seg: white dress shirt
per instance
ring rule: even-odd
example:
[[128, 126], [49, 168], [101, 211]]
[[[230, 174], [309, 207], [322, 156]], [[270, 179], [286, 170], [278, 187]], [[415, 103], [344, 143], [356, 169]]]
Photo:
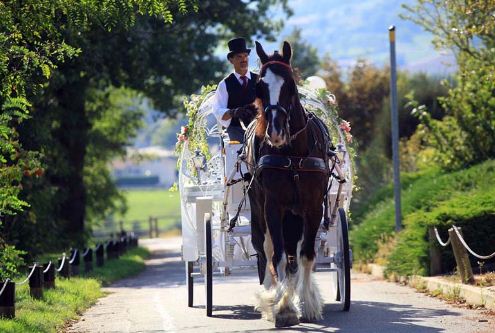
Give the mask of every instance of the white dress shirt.
[[[213, 106], [213, 111], [215, 116], [220, 124], [224, 127], [228, 127], [231, 123], [231, 119], [225, 120], [221, 119], [228, 110], [227, 104], [228, 106], [228, 94], [225, 79], [223, 79], [218, 85], [217, 89], [215, 93], [215, 100]], [[241, 85], [243, 84], [241, 77], [242, 75], [234, 71], [234, 74], [238, 80]], [[247, 71], [246, 76], [249, 82], [251, 78], [250, 71]]]

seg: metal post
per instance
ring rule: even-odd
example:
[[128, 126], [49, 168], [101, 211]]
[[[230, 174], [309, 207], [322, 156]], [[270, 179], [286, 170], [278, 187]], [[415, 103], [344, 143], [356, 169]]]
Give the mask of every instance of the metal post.
[[395, 230], [398, 231], [402, 230], [401, 217], [400, 175], [399, 158], [399, 126], [398, 117], [397, 94], [396, 56], [395, 47], [395, 26], [391, 26], [389, 29], [390, 51], [391, 71], [390, 90], [391, 96], [391, 118], [392, 140], [393, 165], [394, 177], [394, 186], [395, 208]]

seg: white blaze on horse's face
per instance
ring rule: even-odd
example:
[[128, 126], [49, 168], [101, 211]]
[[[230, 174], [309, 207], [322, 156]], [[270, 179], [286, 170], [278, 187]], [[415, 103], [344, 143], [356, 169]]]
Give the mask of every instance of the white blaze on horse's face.
[[[267, 69], [263, 81], [267, 84], [269, 92], [269, 105], [278, 105], [280, 96], [281, 90], [285, 80], [281, 77], [275, 74], [269, 69]], [[286, 139], [284, 135], [284, 129], [277, 120], [277, 111], [273, 109], [272, 114], [271, 122], [269, 125], [269, 135], [271, 144], [276, 147], [279, 147], [285, 144]]]

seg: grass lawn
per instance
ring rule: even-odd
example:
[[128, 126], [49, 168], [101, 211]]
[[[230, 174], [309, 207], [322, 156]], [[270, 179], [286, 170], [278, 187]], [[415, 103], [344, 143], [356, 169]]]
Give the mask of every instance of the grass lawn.
[[119, 221], [123, 221], [124, 230], [135, 231], [138, 229], [144, 231], [149, 230], [149, 216], [158, 217], [158, 224], [161, 231], [172, 229], [174, 225], [180, 223], [180, 198], [178, 192], [172, 192], [162, 189], [152, 189], [146, 190], [140, 189], [138, 190], [125, 190], [124, 193], [127, 199], [128, 209], [127, 213], [123, 216], [118, 215], [114, 217], [115, 223], [112, 225], [104, 225], [93, 228], [97, 231], [101, 231], [107, 233], [120, 231]]
[[104, 266], [96, 269], [89, 276], [74, 277], [70, 279], [56, 278], [56, 288], [51, 290], [44, 290], [44, 296], [42, 300], [35, 300], [30, 297], [28, 285], [16, 286], [16, 318], [11, 320], [0, 319], [0, 333], [16, 333], [25, 332], [34, 333], [57, 332], [63, 330], [69, 321], [76, 318], [86, 309], [96, 303], [97, 299], [104, 295], [100, 287], [119, 279], [136, 274], [144, 269], [144, 258], [149, 257], [149, 252], [142, 248], [136, 248], [131, 250], [119, 259], [107, 261]]

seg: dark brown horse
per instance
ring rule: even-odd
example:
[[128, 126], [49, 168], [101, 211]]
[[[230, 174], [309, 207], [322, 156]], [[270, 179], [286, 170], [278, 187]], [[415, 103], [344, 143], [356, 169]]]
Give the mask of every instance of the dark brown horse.
[[262, 64], [257, 89], [258, 119], [250, 125], [247, 135], [247, 156], [255, 178], [249, 191], [252, 215], [251, 225], [253, 245], [258, 254], [260, 282], [264, 287], [259, 296], [259, 308], [265, 318], [275, 321], [277, 327], [298, 324], [300, 319], [312, 321], [322, 319], [322, 299], [312, 276], [312, 272], [315, 256], [315, 237], [322, 220], [324, 195], [327, 189], [329, 172], [327, 154], [329, 141], [326, 129], [313, 115], [306, 112], [300, 102], [296, 84], [290, 62], [292, 50], [289, 43], [284, 42], [282, 54], [267, 55], [260, 44], [256, 41], [256, 50]]

